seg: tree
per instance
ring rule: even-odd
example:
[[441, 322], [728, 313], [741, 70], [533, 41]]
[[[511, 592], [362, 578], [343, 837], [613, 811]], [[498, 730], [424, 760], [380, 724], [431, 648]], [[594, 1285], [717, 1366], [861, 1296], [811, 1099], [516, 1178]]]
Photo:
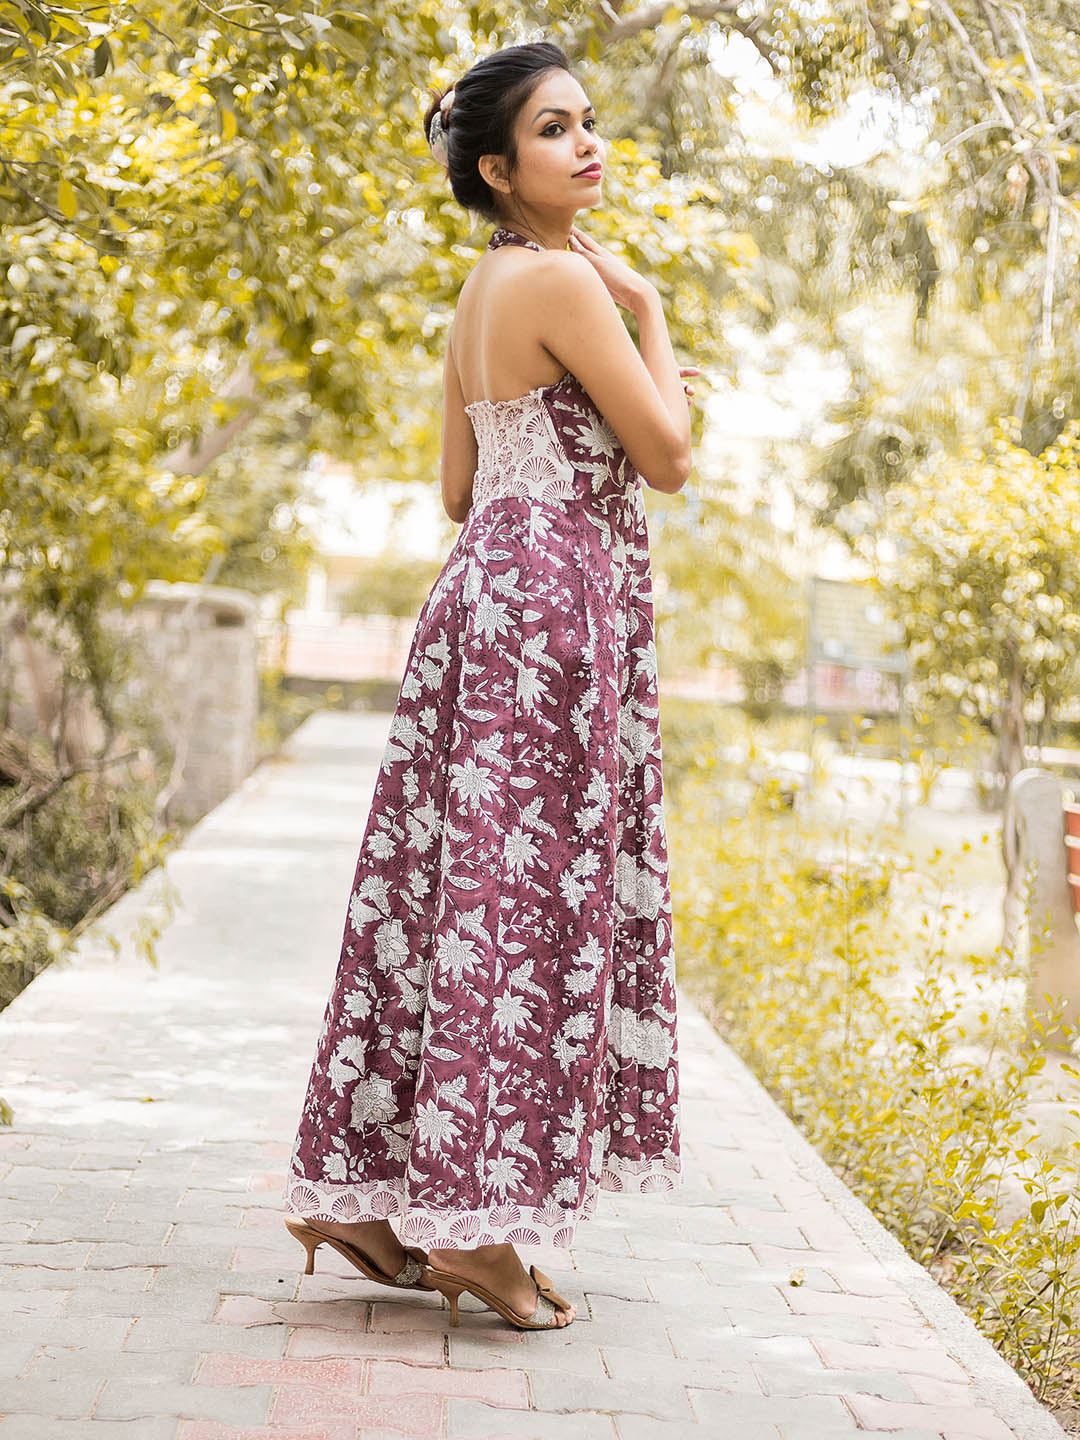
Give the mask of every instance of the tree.
[[414, 557], [403, 557], [394, 549], [390, 548], [379, 555], [365, 559], [361, 564], [357, 577], [342, 599], [341, 608], [343, 614], [389, 616], [405, 619], [415, 618], [439, 573], [442, 561], [420, 560]]
[[[1029, 6], [997, 0], [763, 0], [751, 13], [729, 0], [594, 5], [423, 0], [405, 10], [277, 9], [256, 2], [218, 9], [211, 0], [145, 0], [81, 9], [27, 0], [0, 0], [0, 565], [20, 578], [26, 608], [56, 617], [77, 640], [74, 668], [93, 674], [102, 705], [115, 704], [118, 683], [98, 628], [103, 607], [134, 599], [149, 578], [225, 577], [287, 591], [304, 550], [290, 477], [316, 449], [354, 463], [358, 477], [437, 480], [442, 359], [455, 298], [488, 230], [454, 204], [419, 127], [428, 85], [452, 80], [482, 54], [512, 41], [548, 38], [562, 45], [596, 105], [610, 146], [603, 201], [584, 222], [661, 288], [680, 360], [708, 370], [737, 368], [727, 322], [735, 315], [787, 350], [807, 342], [848, 362], [851, 393], [833, 414], [846, 433], [827, 453], [802, 447], [794, 471], [824, 484], [826, 517], [885, 489], [940, 445], [954, 448], [1000, 414], [1018, 413], [1026, 443], [1040, 450], [1077, 404], [1076, 292], [1062, 282], [1076, 248], [1076, 5], [1056, 0]], [[750, 47], [809, 136], [859, 95], [873, 95], [924, 128], [925, 171], [891, 158], [847, 165], [765, 153], [738, 81], [710, 64], [721, 42]], [[672, 584], [686, 593], [681, 613], [715, 605], [726, 571], [707, 545]]]
[[675, 500], [650, 499], [651, 551], [659, 579], [654, 604], [661, 670], [693, 670], [718, 663], [734, 666], [742, 676], [747, 711], [764, 715], [779, 701], [784, 682], [798, 671], [805, 654], [805, 591], [800, 563], [771, 523], [758, 512], [742, 513], [737, 500], [724, 486], [702, 484]]
[[888, 505], [888, 532], [897, 552], [888, 576], [894, 609], [904, 626], [915, 680], [925, 703], [945, 698], [996, 738], [1000, 771], [1006, 782], [1025, 765], [1024, 746], [1044, 732], [1076, 685], [1080, 640], [1080, 424], [1074, 419], [1042, 454], [1033, 457], [1019, 442], [1019, 423], [999, 427], [989, 446], [932, 465], [893, 489]]
[[[699, 169], [723, 194], [731, 228], [752, 233], [761, 254], [750, 275], [761, 333], [776, 332], [781, 361], [808, 346], [847, 374], [845, 391], [827, 410], [834, 434], [777, 447], [773, 464], [778, 477], [799, 476], [821, 520], [856, 535], [877, 523], [886, 490], [937, 449], [947, 452], [985, 437], [996, 417], [1018, 416], [1024, 447], [1037, 455], [1080, 409], [1080, 293], [1074, 283], [1078, 244], [1080, 10], [1069, 0], [899, 0], [817, 6], [764, 6], [754, 15], [755, 42], [777, 77], [776, 109], [790, 109], [790, 125], [755, 136], [751, 108], [736, 105], [723, 144], [703, 152]], [[681, 112], [672, 116], [672, 145], [677, 144]], [[869, 132], [853, 134], [859, 116]]]
[[[158, 0], [85, 9], [7, 0], [0, 4], [0, 566], [17, 581], [27, 620], [56, 636], [64, 658], [63, 692], [90, 694], [100, 719], [96, 795], [110, 815], [132, 814], [131, 833], [116, 838], [107, 863], [146, 853], [134, 806], [109, 806], [108, 771], [138, 726], [125, 699], [125, 656], [107, 633], [106, 611], [135, 600], [149, 579], [220, 580], [287, 595], [295, 586], [306, 548], [294, 501], [308, 454], [321, 449], [353, 463], [359, 477], [437, 480], [442, 351], [458, 288], [487, 239], [451, 200], [419, 125], [429, 83], [452, 78], [486, 50], [536, 33], [519, 7], [430, 4], [372, 15], [319, 6], [289, 15], [259, 3], [218, 10], [204, 0]], [[666, 288], [683, 276], [675, 321], [698, 362], [708, 362], [714, 274], [744, 263], [708, 188], [689, 175], [663, 176], [646, 137], [615, 140], [607, 206], [592, 218], [602, 238], [623, 223], [629, 255]], [[62, 726], [41, 734], [33, 762], [0, 776], [5, 812], [32, 797], [45, 834], [65, 833], [65, 854], [90, 853], [70, 829], [86, 807], [72, 802], [75, 780]], [[563, 11], [538, 18], [576, 54], [596, 27], [589, 18]], [[36, 872], [3, 922], [11, 943], [38, 923]], [[623, 74], [584, 60], [617, 117], [629, 118]], [[67, 887], [61, 923], [99, 895]], [[25, 852], [5, 842], [6, 864]]]

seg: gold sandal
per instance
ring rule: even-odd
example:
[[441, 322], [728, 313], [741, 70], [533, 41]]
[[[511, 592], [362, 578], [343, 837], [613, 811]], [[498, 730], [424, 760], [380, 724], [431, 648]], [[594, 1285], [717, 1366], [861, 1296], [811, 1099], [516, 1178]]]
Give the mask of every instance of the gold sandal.
[[314, 1274], [314, 1254], [321, 1243], [329, 1243], [367, 1277], [379, 1283], [399, 1288], [414, 1288], [427, 1291], [436, 1288], [423, 1281], [428, 1259], [426, 1253], [417, 1247], [404, 1246], [408, 1259], [397, 1275], [392, 1277], [383, 1271], [355, 1245], [339, 1236], [320, 1231], [308, 1220], [285, 1218], [284, 1225], [304, 1246], [307, 1253], [306, 1275]]
[[[467, 1291], [491, 1307], [512, 1324], [520, 1328], [556, 1329], [566, 1327], [557, 1325], [556, 1313], [569, 1311], [570, 1303], [553, 1289], [549, 1278], [532, 1264], [529, 1273], [537, 1288], [538, 1296], [536, 1307], [529, 1317], [518, 1315], [496, 1294], [478, 1282], [434, 1267], [429, 1260], [425, 1267], [425, 1274], [436, 1288], [450, 1301], [451, 1325], [458, 1326], [458, 1302], [461, 1292]], [[566, 1324], [574, 1323], [571, 1318]]]

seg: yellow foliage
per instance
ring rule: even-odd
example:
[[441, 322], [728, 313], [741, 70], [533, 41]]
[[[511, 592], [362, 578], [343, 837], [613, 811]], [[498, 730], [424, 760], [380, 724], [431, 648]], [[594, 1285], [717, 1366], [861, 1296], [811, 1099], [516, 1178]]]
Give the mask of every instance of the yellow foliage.
[[[699, 769], [681, 772], [667, 802], [677, 961], [681, 982], [694, 990], [721, 1033], [835, 1169], [918, 1260], [928, 1266], [1041, 1397], [1075, 1405], [1080, 1371], [1080, 1327], [1072, 1320], [1080, 1293], [1080, 1141], [1066, 1140], [1053, 1152], [1039, 1139], [1027, 1107], [1046, 1057], [1027, 1040], [1016, 958], [1009, 953], [957, 954], [949, 892], [953, 882], [940, 849], [921, 862], [843, 823], [815, 825], [779, 803], [775, 786], [765, 783], [741, 806], [730, 797], [749, 784], [747, 770], [730, 762], [717, 774], [702, 755]], [[1038, 1197], [1015, 1222], [998, 1211], [1002, 1173], [1033, 1185]], [[1031, 1182], [1029, 1156], [1038, 1152], [1042, 1171]], [[1042, 1224], [1051, 1203], [1056, 1217]]]

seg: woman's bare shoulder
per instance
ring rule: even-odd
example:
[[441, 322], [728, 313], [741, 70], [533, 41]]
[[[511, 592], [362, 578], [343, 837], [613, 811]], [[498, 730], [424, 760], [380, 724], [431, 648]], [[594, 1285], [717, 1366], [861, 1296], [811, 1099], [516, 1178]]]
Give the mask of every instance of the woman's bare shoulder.
[[524, 326], [534, 322], [543, 329], [553, 309], [604, 306], [614, 311], [615, 307], [600, 277], [585, 257], [569, 251], [549, 250], [541, 254], [530, 252], [529, 261], [515, 266], [512, 275], [508, 267], [492, 280], [486, 293], [500, 313], [509, 308], [519, 315]]
[[533, 291], [575, 276], [596, 275], [595, 270], [585, 257], [568, 250], [551, 249], [540, 252], [517, 248], [517, 254], [507, 255], [501, 249], [496, 263], [488, 263], [495, 257], [485, 256], [474, 266], [462, 288], [461, 295], [469, 285], [496, 287], [506, 283]]
[[570, 251], [549, 250], [539, 253], [530, 249], [507, 255], [505, 246], [497, 257], [490, 251], [477, 261], [460, 288], [447, 341], [452, 343], [456, 334], [471, 328], [473, 316], [485, 312], [501, 318], [510, 308], [526, 328], [531, 315], [541, 313], [553, 303], [574, 303], [575, 298], [590, 294], [594, 303], [610, 302], [606, 289], [587, 259]]

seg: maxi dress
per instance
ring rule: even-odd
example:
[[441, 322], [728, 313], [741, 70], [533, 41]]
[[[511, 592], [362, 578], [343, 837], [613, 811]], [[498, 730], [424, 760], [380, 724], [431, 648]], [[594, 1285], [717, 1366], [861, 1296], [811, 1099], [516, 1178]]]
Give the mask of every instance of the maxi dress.
[[[649, 548], [640, 477], [579, 381], [569, 371], [515, 399], [467, 404], [479, 451], [470, 511], [419, 614], [357, 861], [336, 977], [327, 1003], [283, 1196], [286, 1212], [318, 1221], [390, 1219], [404, 1243], [461, 1248], [500, 1242], [571, 1246], [576, 1222], [593, 1213], [598, 1191], [669, 1191], [680, 1177], [677, 1017]], [[488, 243], [541, 246], [501, 226]]]

